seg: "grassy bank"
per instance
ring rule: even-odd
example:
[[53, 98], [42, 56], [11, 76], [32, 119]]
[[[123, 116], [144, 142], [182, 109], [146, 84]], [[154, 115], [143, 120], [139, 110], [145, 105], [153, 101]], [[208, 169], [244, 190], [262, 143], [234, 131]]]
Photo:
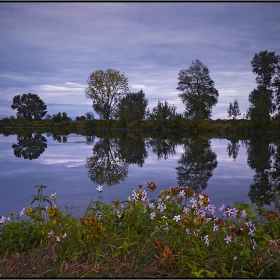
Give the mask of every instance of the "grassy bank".
[[177, 187], [162, 191], [157, 199], [149, 200], [149, 193], [157, 189], [155, 182], [148, 182], [146, 188], [139, 186], [126, 201], [113, 200], [110, 204], [103, 202], [101, 185], [97, 187], [98, 199], [90, 202], [83, 216], [77, 218], [71, 215], [71, 209], [58, 206], [59, 194], [45, 195], [46, 186], [42, 185], [36, 186], [37, 192], [30, 205], [18, 213], [12, 212], [10, 217], [0, 217], [0, 277], [60, 277], [85, 277], [136, 278], [155, 277], [228, 278], [246, 277], [257, 278], [280, 278], [280, 240], [279, 193], [275, 193], [275, 211], [263, 209], [261, 201], [256, 205], [242, 204], [214, 206], [207, 195], [195, 193], [190, 187], [181, 188]]
[[36, 121], [28, 121], [24, 119], [4, 118], [6, 119], [0, 120], [0, 130], [25, 129], [43, 129], [47, 131], [56, 130], [63, 130], [88, 134], [94, 131], [110, 130], [121, 131], [129, 131], [167, 133], [188, 133], [192, 134], [203, 133], [211, 133], [215, 135], [242, 134], [280, 134], [280, 120], [272, 120], [265, 125], [243, 119], [239, 120], [205, 120], [199, 123], [181, 118], [170, 120], [163, 120], [159, 121], [153, 120], [144, 120], [139, 122], [135, 121], [130, 123], [123, 123], [118, 120], [102, 120], [80, 121], [72, 121], [72, 120], [57, 122], [44, 120]]

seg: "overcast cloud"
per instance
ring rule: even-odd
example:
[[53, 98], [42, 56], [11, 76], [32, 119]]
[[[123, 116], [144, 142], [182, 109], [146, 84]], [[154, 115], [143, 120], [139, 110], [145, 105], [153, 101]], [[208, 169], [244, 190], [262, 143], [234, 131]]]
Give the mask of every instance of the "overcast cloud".
[[85, 96], [86, 81], [90, 74], [96, 70], [112, 68], [125, 74], [128, 79], [131, 91], [136, 92], [142, 88], [148, 99], [150, 108], [156, 105], [158, 100], [165, 101], [176, 105], [179, 113], [183, 112], [184, 106], [179, 99], [177, 90], [178, 74], [181, 69], [187, 69], [193, 60], [199, 59], [208, 67], [216, 88], [219, 92], [218, 104], [212, 109], [212, 119], [227, 118], [227, 107], [237, 97], [243, 115], [249, 106], [248, 95], [256, 86], [255, 79], [250, 63], [255, 53], [266, 50], [280, 54], [280, 2], [260, 3], [256, 2], [210, 3], [179, 2], [175, 3], [110, 2], [106, 3], [62, 3], [42, 3], [5, 3], [1, 2], [0, 7], [0, 115], [16, 115], [16, 111], [11, 110], [12, 100], [15, 95], [27, 93], [35, 93], [46, 103], [48, 113], [53, 114], [66, 111], [69, 117], [79, 116], [92, 109], [92, 101]]

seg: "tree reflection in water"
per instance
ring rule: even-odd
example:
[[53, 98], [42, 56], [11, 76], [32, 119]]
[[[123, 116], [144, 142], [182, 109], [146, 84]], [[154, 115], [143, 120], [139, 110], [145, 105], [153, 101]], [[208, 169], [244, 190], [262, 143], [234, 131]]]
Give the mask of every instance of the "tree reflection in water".
[[93, 156], [86, 158], [86, 168], [88, 168], [88, 175], [93, 182], [100, 185], [106, 184], [110, 186], [117, 184], [125, 179], [128, 175], [128, 168], [130, 164], [135, 164], [142, 167], [148, 154], [145, 145], [144, 138], [139, 136], [125, 134], [120, 136], [119, 138], [100, 138], [95, 144], [93, 148]]
[[162, 138], [164, 137], [160, 135], [156, 135], [152, 138], [148, 138], [147, 142], [146, 143], [149, 148], [151, 148], [152, 152], [156, 154], [159, 160], [163, 158], [164, 160], [169, 159], [167, 158], [176, 154], [176, 145], [178, 144], [178, 140], [172, 139]]
[[14, 155], [19, 158], [23, 157], [24, 159], [28, 159], [30, 160], [39, 158], [40, 155], [44, 152], [47, 147], [47, 139], [40, 133], [29, 133], [23, 136], [18, 135], [17, 138], [17, 144], [13, 144], [12, 147], [14, 150]]
[[[250, 189], [248, 195], [250, 198], [252, 203], [260, 202], [261, 205], [270, 205], [270, 203], [274, 193], [274, 184], [272, 184], [270, 176], [270, 172], [272, 167], [273, 160], [273, 156], [275, 156], [274, 144], [270, 143], [265, 137], [258, 136], [246, 141], [247, 153], [247, 163], [256, 173], [253, 178], [254, 183], [250, 185]], [[276, 159], [280, 156], [276, 155]]]
[[93, 148], [93, 156], [87, 157], [86, 162], [86, 168], [88, 168], [88, 175], [93, 182], [101, 185], [106, 184], [110, 186], [117, 184], [122, 181], [127, 177], [129, 164], [122, 160], [119, 156], [119, 147], [117, 138], [100, 138]]
[[177, 173], [178, 174], [177, 179], [178, 185], [181, 187], [189, 186], [193, 188], [197, 192], [201, 192], [206, 189], [209, 178], [213, 175], [213, 170], [218, 166], [217, 157], [216, 153], [211, 150], [210, 140], [208, 139], [191, 138], [185, 140], [184, 147], [185, 152], [184, 152], [179, 160], [178, 159], [179, 166], [176, 167]]

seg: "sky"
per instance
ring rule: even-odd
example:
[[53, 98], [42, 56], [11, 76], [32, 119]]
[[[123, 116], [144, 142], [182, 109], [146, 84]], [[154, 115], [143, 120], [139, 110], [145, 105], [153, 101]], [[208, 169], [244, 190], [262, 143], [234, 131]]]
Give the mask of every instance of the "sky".
[[130, 91], [136, 92], [142, 89], [149, 103], [148, 108], [153, 108], [159, 100], [176, 105], [178, 113], [182, 113], [185, 108], [178, 95], [178, 75], [180, 70], [189, 68], [193, 60], [198, 59], [207, 67], [219, 93], [218, 103], [212, 110], [212, 119], [228, 119], [227, 110], [229, 103], [237, 99], [243, 116], [249, 106], [248, 95], [256, 87], [255, 76], [252, 72], [251, 61], [256, 53], [267, 50], [274, 51], [276, 55], [280, 55], [280, 2], [150, 2], [81, 2], [46, 2], [0, 2], [0, 116], [16, 116], [16, 110], [11, 109], [13, 96], [28, 93], [35, 93], [45, 102], [49, 114], [55, 114], [59, 112], [66, 112], [68, 116], [74, 118], [92, 110], [92, 100], [85, 97], [85, 89], [89, 75], [98, 70], [114, 69], [125, 75], [128, 79]]

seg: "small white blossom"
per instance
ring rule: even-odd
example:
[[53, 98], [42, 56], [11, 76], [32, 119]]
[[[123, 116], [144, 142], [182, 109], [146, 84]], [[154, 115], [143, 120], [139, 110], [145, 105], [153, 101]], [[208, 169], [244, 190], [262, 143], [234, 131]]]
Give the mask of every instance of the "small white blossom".
[[56, 241], [59, 242], [60, 242], [60, 238], [57, 236], [56, 237]]
[[1, 216], [0, 223], [4, 223], [6, 219], [4, 216]]
[[242, 210], [241, 214], [241, 218], [246, 218], [247, 214], [246, 215], [246, 210], [244, 210], [246, 209]]
[[173, 218], [173, 221], [174, 219], [177, 223], [181, 218], [181, 216], [179, 215], [176, 216], [176, 214]]
[[207, 246], [209, 246], [210, 240], [209, 242], [209, 237], [207, 234], [204, 238], [204, 241]]
[[66, 238], [67, 237], [67, 233], [64, 233], [63, 238]]
[[154, 212], [150, 213], [150, 217], [152, 221], [154, 218], [155, 218], [156, 214], [157, 213]]
[[103, 187], [100, 185], [95, 189], [99, 192], [102, 192]]
[[24, 207], [20, 213], [20, 216], [23, 216], [25, 213], [25, 209]]
[[213, 229], [213, 231], [218, 231], [219, 228], [218, 227], [216, 224], [214, 224]]
[[190, 210], [187, 206], [185, 207], [184, 207], [183, 211], [186, 215], [187, 214], [191, 211]]
[[185, 191], [183, 190], [179, 192], [179, 196], [185, 196]]
[[224, 211], [225, 209], [225, 205], [223, 203], [222, 205], [219, 209], [219, 211]]
[[54, 235], [54, 232], [52, 231], [48, 233], [48, 237], [50, 237]]
[[189, 236], [190, 232], [190, 229], [188, 228], [186, 228], [186, 232]]
[[231, 236], [227, 235], [227, 237], [223, 240], [225, 240], [227, 244], [231, 242]]

